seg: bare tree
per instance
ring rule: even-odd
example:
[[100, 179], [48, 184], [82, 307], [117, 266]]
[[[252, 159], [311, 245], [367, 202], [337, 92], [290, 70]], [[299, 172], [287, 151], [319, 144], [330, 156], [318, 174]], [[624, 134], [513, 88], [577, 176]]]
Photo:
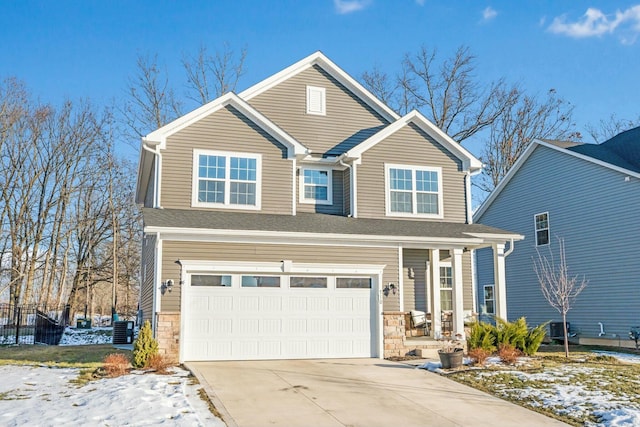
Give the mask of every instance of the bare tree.
[[485, 165], [483, 178], [475, 183], [483, 191], [490, 193], [514, 164], [533, 139], [580, 139], [580, 134], [575, 131], [575, 126], [572, 119], [573, 106], [563, 99], [558, 97], [554, 88], [548, 91], [545, 98], [541, 99], [527, 94], [521, 89], [515, 89], [501, 115], [497, 116], [490, 126], [490, 131], [481, 155], [481, 159]]
[[204, 104], [230, 91], [234, 91], [239, 79], [244, 73], [244, 64], [247, 52], [246, 47], [241, 49], [237, 56], [227, 43], [224, 43], [223, 49], [211, 55], [205, 46], [201, 46], [195, 56], [183, 55], [182, 61], [187, 77], [188, 84], [186, 97], [200, 104]]
[[601, 143], [615, 136], [620, 133], [638, 126], [640, 125], [640, 117], [634, 120], [624, 119], [619, 118], [613, 113], [609, 118], [600, 120], [597, 125], [587, 125], [586, 127], [587, 131], [595, 143]]
[[559, 262], [556, 266], [551, 248], [549, 257], [543, 256], [538, 250], [538, 260], [534, 259], [534, 268], [543, 294], [548, 303], [560, 313], [562, 317], [564, 336], [564, 341], [565, 357], [569, 356], [568, 337], [568, 331], [566, 319], [568, 313], [571, 309], [573, 303], [577, 297], [587, 285], [589, 281], [583, 276], [581, 280], [579, 275], [574, 276], [570, 276], [566, 259], [564, 239], [558, 237], [559, 247]]

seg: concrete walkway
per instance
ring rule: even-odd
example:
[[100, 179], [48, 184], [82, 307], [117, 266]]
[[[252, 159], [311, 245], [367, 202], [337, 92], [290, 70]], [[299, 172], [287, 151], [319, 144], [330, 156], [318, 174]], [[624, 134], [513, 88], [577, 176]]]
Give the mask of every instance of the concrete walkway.
[[436, 374], [404, 364], [377, 359], [327, 359], [318, 360], [254, 361], [232, 362], [191, 362], [186, 365], [198, 378], [229, 427], [300, 426], [328, 427], [349, 426], [355, 427], [394, 426], [402, 427], [423, 426], [487, 426], [491, 427], [510, 426], [561, 426], [565, 424], [460, 384]]

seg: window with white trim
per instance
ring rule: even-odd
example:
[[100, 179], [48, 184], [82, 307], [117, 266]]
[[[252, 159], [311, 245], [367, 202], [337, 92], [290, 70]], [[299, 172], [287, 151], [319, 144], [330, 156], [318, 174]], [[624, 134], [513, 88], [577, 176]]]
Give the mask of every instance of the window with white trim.
[[220, 207], [246, 209], [260, 209], [260, 196], [261, 156], [256, 154], [201, 150], [194, 150], [193, 206], [206, 207]]
[[442, 196], [442, 170], [438, 167], [431, 167], [400, 165], [385, 165], [386, 177], [387, 215], [394, 216], [420, 216], [442, 218], [443, 201]]
[[453, 310], [453, 284], [452, 267], [445, 265], [446, 266], [440, 265], [440, 288], [441, 310], [445, 311], [449, 311]]
[[232, 283], [231, 275], [223, 275], [201, 274], [192, 274], [191, 277], [191, 286], [204, 286], [227, 287], [231, 287]]
[[276, 276], [252, 275], [243, 275], [241, 278], [241, 287], [251, 287], [280, 288], [280, 276]]
[[336, 277], [336, 289], [371, 289], [371, 277]]
[[325, 88], [310, 86], [306, 86], [306, 100], [307, 114], [322, 115], [326, 115], [326, 93]]
[[308, 167], [303, 167], [300, 171], [300, 202], [303, 203], [326, 204], [328, 205], [332, 204], [332, 195], [333, 191], [332, 186], [332, 171], [330, 168]]
[[548, 212], [535, 215], [535, 226], [536, 242], [536, 246], [545, 245], [549, 244], [549, 216]]
[[484, 313], [494, 315], [495, 313], [495, 305], [494, 288], [494, 284], [490, 285], [485, 285], [483, 290], [484, 308]]

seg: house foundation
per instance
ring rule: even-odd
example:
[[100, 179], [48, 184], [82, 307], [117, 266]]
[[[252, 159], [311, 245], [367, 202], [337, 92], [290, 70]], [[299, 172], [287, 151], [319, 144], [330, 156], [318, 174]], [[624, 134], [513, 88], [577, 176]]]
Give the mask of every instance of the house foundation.
[[159, 346], [159, 354], [163, 356], [168, 362], [177, 363], [179, 359], [180, 319], [180, 312], [159, 312], [157, 316], [156, 339]]

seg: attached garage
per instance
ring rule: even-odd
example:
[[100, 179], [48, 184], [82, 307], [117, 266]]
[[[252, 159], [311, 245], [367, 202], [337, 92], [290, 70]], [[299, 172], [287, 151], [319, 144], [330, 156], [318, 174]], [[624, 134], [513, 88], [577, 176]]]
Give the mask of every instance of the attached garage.
[[381, 305], [379, 294], [383, 265], [351, 265], [295, 264], [288, 260], [278, 263], [257, 263], [182, 261], [182, 295], [180, 352], [182, 361], [288, 359], [323, 358], [378, 357], [381, 353], [380, 321]]

